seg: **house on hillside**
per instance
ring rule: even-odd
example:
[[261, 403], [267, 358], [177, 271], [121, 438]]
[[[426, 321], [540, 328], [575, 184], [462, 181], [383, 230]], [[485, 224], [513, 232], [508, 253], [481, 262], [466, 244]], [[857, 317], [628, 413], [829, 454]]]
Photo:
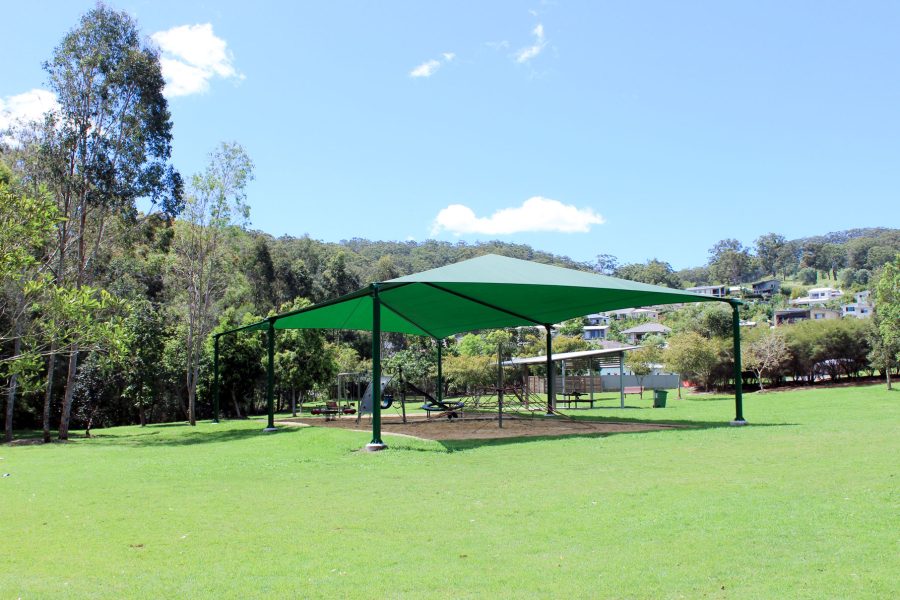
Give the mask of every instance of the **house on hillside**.
[[795, 299], [791, 301], [792, 304], [800, 306], [809, 306], [822, 305], [831, 300], [839, 298], [843, 296], [843, 291], [829, 287], [823, 287], [821, 288], [814, 288], [810, 290], [808, 296]]
[[586, 325], [594, 326], [603, 325], [609, 325], [611, 319], [608, 315], [599, 313], [595, 313], [591, 314], [588, 314], [585, 318]]
[[724, 285], [710, 285], [708, 286], [698, 286], [686, 288], [687, 291], [703, 295], [706, 295], [718, 298], [726, 297], [728, 288]]
[[632, 318], [639, 318], [643, 317], [653, 320], [658, 320], [659, 311], [653, 308], [648, 308], [628, 308], [612, 311], [606, 314], [611, 318], [618, 320], [622, 320]]
[[820, 306], [812, 306], [804, 308], [800, 307], [780, 310], [776, 310], [774, 314], [775, 327], [804, 320], [814, 320], [835, 319], [839, 318], [841, 314], [839, 311], [825, 308]]
[[869, 302], [870, 294], [870, 290], [865, 290], [854, 295], [855, 302], [841, 305], [842, 316], [847, 317], [864, 318], [868, 318], [872, 316], [875, 307]]
[[752, 294], [765, 298], [769, 298], [780, 291], [781, 282], [777, 279], [766, 279], [752, 284]]
[[621, 333], [627, 336], [629, 341], [633, 344], [638, 344], [645, 336], [658, 334], [665, 335], [671, 332], [671, 329], [658, 323], [645, 323], [622, 331]]
[[587, 341], [601, 341], [606, 339], [609, 327], [609, 325], [587, 325], [583, 327], [583, 339]]

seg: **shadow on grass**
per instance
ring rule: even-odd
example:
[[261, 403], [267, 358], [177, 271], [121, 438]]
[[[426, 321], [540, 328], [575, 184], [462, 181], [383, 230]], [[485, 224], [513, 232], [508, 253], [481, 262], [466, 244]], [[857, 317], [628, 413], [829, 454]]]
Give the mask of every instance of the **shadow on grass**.
[[[499, 446], [565, 439], [592, 438], [603, 438], [612, 436], [657, 433], [671, 431], [683, 431], [691, 429], [707, 429], [711, 427], [676, 428], [651, 429], [634, 431], [578, 433], [559, 435], [535, 436], [529, 436], [501, 438], [455, 440], [440, 440], [436, 441], [447, 451], [453, 452], [493, 446]], [[791, 426], [793, 424], [766, 424], [747, 427], [754, 427]]]
[[303, 429], [298, 427], [279, 427], [276, 432], [264, 432], [262, 427], [258, 428], [251, 428], [212, 430], [206, 429], [181, 432], [174, 436], [164, 430], [180, 427], [190, 427], [184, 423], [149, 425], [136, 433], [123, 435], [95, 433], [91, 439], [101, 440], [105, 445], [140, 446], [184, 446], [213, 443], [219, 443], [255, 439], [261, 436], [293, 434]]
[[[715, 429], [730, 429], [734, 428], [730, 423], [718, 421], [671, 420], [638, 420], [616, 417], [585, 417], [574, 419], [578, 422], [591, 423], [609, 423], [657, 426], [660, 428], [604, 432], [574, 432], [565, 434], [486, 438], [430, 440], [439, 447], [406, 446], [401, 443], [390, 447], [397, 450], [427, 452], [454, 452], [494, 446], [500, 446], [567, 439], [590, 438], [602, 438], [611, 436], [681, 431], [689, 431]], [[763, 423], [761, 424], [749, 424], [739, 429], [751, 428], [786, 427], [798, 426], [796, 423]], [[535, 420], [547, 417], [534, 417]]]

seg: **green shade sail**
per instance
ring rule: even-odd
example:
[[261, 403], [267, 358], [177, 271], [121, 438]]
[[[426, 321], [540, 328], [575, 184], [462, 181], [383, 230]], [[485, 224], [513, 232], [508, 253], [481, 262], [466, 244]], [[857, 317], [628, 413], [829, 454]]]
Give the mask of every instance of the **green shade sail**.
[[330, 329], [373, 330], [373, 294], [377, 288], [381, 304], [381, 331], [442, 338], [466, 331], [507, 327], [550, 324], [591, 313], [648, 305], [723, 300], [704, 295], [495, 255], [484, 256], [371, 285], [337, 299], [296, 311], [279, 315], [243, 329], [267, 330], [269, 320], [273, 320], [275, 329]]

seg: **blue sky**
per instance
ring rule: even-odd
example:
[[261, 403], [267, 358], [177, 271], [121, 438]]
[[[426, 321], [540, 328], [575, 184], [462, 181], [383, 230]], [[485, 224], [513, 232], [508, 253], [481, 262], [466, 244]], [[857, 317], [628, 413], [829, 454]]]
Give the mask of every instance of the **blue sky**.
[[[272, 234], [308, 235], [329, 241], [361, 237], [380, 239], [507, 240], [585, 260], [606, 252], [627, 263], [657, 257], [679, 268], [704, 264], [708, 249], [719, 239], [734, 236], [746, 244], [772, 230], [792, 238], [854, 227], [900, 226], [900, 2], [568, 2], [178, 2], [129, 0], [110, 4], [131, 13], [161, 47], [170, 77], [169, 97], [175, 126], [174, 163], [186, 176], [202, 168], [207, 153], [222, 140], [241, 142], [256, 163], [256, 178], [249, 190], [252, 226]], [[92, 2], [17, 2], [3, 8], [7, 26], [1, 39], [0, 117], [7, 119], [47, 102], [42, 62]]]

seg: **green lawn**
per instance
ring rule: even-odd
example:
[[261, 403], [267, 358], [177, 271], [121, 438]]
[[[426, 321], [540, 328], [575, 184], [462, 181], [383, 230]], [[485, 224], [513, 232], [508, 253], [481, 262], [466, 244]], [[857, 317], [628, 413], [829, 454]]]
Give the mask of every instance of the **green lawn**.
[[385, 437], [392, 450], [371, 454], [356, 451], [369, 439], [366, 434], [331, 429], [285, 428], [275, 434], [260, 434], [261, 421], [98, 429], [95, 438], [62, 445], [0, 447], [0, 512], [0, 598], [93, 597], [126, 598], [366, 597], [615, 598], [888, 598], [900, 596], [900, 485], [900, 394], [876, 386], [748, 395], [745, 399], [746, 428], [719, 426], [734, 417], [731, 398], [710, 396], [669, 397], [668, 409], [649, 409], [650, 398], [627, 400], [640, 409], [578, 411], [578, 415], [696, 423], [697, 429], [530, 441], [454, 444]]

